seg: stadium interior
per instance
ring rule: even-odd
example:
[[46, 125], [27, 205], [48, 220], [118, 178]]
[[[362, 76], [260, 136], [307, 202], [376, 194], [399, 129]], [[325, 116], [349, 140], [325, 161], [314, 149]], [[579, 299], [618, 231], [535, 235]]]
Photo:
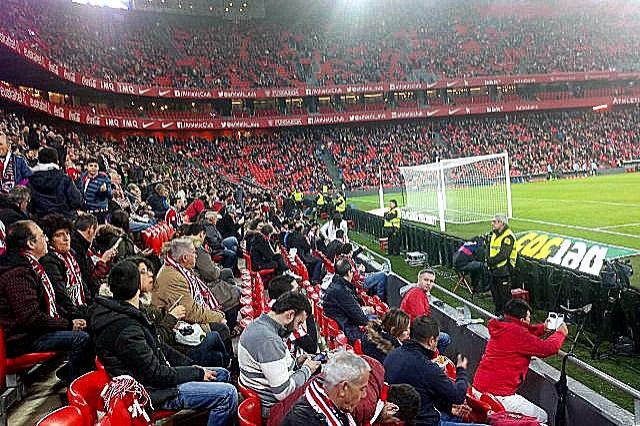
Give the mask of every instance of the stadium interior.
[[1, 0], [0, 11], [0, 425], [315, 425], [640, 425], [640, 278], [633, 273], [640, 263], [640, 2], [627, 0]]

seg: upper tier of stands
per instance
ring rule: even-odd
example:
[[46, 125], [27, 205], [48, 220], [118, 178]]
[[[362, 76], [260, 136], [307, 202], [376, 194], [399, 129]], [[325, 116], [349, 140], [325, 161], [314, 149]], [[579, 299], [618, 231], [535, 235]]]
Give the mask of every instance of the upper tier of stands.
[[345, 84], [390, 81], [428, 81], [444, 77], [541, 73], [569, 71], [626, 71], [639, 69], [640, 34], [637, 30], [640, 5], [630, 2], [566, 1], [518, 2], [457, 0], [424, 5], [423, 1], [370, 0], [365, 9], [351, 2], [321, 1], [289, 1], [286, 8], [273, 7], [265, 20], [245, 22], [216, 21], [213, 26], [210, 19], [81, 7], [62, 0], [6, 0], [0, 14], [0, 30], [29, 43], [39, 52], [74, 69], [105, 80], [175, 87], [217, 87], [234, 88]]

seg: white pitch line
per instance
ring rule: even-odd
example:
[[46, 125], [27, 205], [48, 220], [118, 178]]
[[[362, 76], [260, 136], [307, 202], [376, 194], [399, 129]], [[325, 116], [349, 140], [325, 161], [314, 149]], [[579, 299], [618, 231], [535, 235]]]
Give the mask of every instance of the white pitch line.
[[556, 199], [542, 198], [522, 197], [519, 199], [526, 200], [550, 202], [560, 202], [576, 204], [587, 204], [604, 205], [608, 205], [618, 207], [640, 207], [640, 204], [626, 203], [610, 202], [606, 201], [584, 200]]
[[640, 226], [640, 222], [635, 222], [637, 223], [633, 223], [617, 225], [605, 226], [597, 228], [595, 229], [602, 230], [611, 229], [627, 227], [634, 226]]
[[601, 233], [612, 235], [621, 236], [638, 239], [640, 239], [640, 235], [636, 235], [612, 231], [596, 228], [591, 228], [582, 226], [562, 224], [557, 223], [538, 220], [514, 217], [515, 220], [528, 222], [546, 225], [550, 226], [554, 226], [580, 230], [592, 232]]

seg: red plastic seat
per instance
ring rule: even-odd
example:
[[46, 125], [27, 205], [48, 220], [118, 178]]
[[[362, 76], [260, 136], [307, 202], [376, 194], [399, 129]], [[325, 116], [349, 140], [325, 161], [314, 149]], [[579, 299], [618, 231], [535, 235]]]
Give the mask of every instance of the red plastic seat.
[[259, 401], [259, 396], [256, 391], [246, 387], [239, 383], [238, 386], [240, 392], [244, 399], [258, 399]]
[[30, 353], [11, 358], [6, 358], [6, 349], [3, 329], [0, 326], [0, 388], [4, 388], [6, 375], [19, 373], [28, 370], [32, 367], [55, 357], [58, 354], [55, 352], [50, 352]]
[[36, 423], [36, 426], [86, 426], [86, 421], [82, 413], [78, 407], [72, 406], [64, 406], [50, 413]]
[[105, 411], [104, 402], [100, 394], [110, 379], [104, 370], [97, 370], [85, 374], [79, 377], [72, 382], [68, 389], [67, 395], [69, 404], [79, 408], [88, 425], [94, 425], [96, 421], [98, 411]]
[[243, 256], [244, 257], [246, 266], [249, 271], [252, 272], [259, 274], [262, 277], [264, 277], [275, 274], [275, 269], [265, 269], [258, 271], [254, 271], [252, 266], [251, 257], [250, 255], [245, 253]]
[[354, 353], [358, 355], [362, 355], [363, 353], [361, 340], [360, 339], [356, 339], [354, 342], [353, 349], [354, 349]]
[[245, 400], [239, 405], [238, 410], [238, 421], [240, 426], [261, 426], [262, 424], [261, 408], [259, 399], [251, 398]]

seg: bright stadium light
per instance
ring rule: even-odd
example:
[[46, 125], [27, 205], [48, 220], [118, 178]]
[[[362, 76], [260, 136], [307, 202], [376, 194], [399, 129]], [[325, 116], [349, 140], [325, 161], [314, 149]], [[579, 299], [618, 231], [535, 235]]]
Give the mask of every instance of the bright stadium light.
[[130, 8], [130, 0], [70, 0], [74, 3], [101, 7], [105, 7], [117, 9], [125, 9], [125, 10]]

